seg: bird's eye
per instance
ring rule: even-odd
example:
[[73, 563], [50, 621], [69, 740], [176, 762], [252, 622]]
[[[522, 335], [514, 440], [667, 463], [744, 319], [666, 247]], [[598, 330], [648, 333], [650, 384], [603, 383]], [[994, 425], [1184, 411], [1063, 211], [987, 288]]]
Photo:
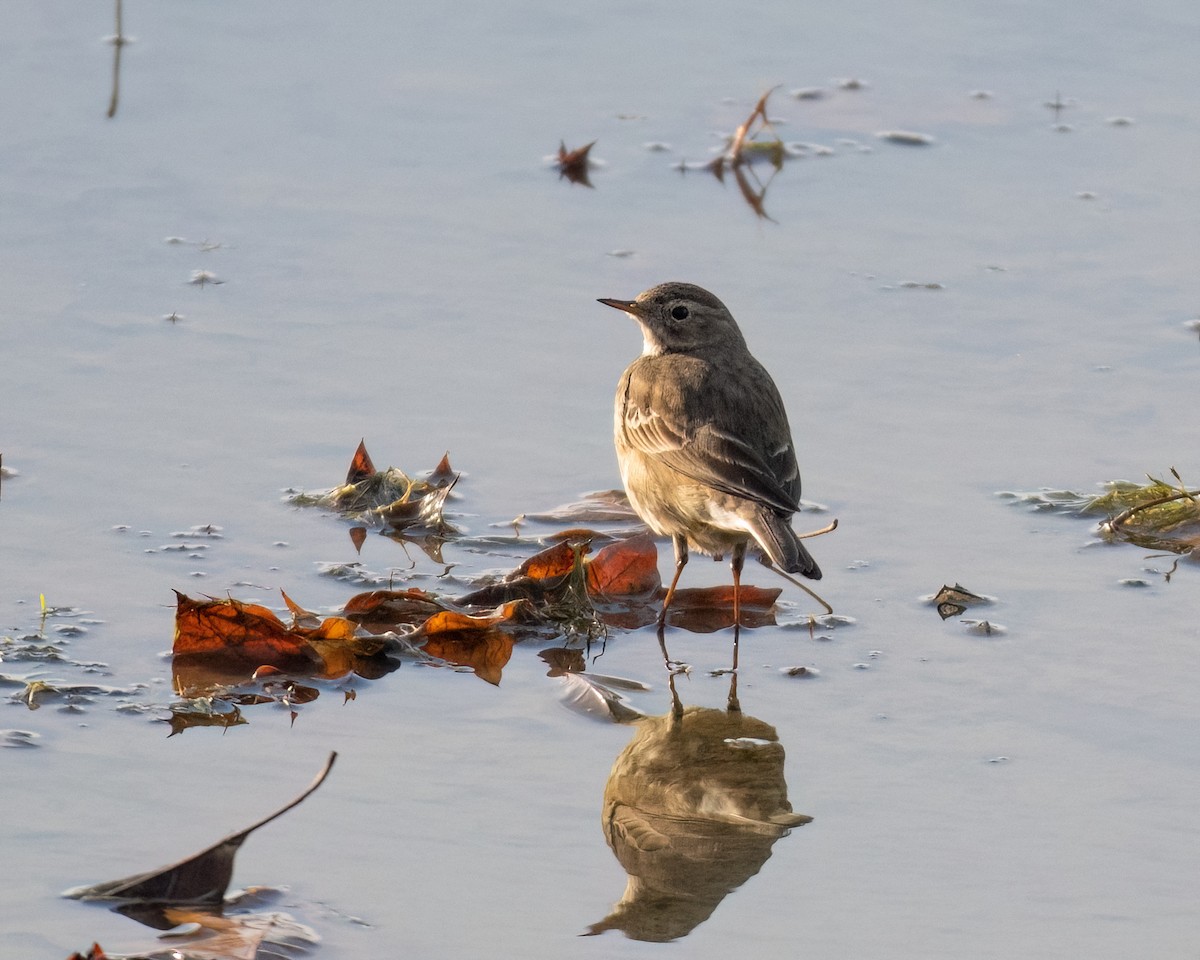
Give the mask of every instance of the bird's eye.
[[687, 307], [682, 305], [677, 305], [671, 309], [670, 313], [673, 318], [677, 320], [683, 320], [687, 319], [689, 315], [689, 311]]

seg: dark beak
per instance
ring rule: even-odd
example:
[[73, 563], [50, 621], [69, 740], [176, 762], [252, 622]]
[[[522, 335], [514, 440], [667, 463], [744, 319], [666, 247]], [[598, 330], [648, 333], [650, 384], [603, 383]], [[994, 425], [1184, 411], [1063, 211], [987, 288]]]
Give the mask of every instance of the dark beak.
[[636, 301], [630, 301], [608, 298], [598, 298], [598, 302], [633, 315], [635, 317], [640, 315], [640, 310]]

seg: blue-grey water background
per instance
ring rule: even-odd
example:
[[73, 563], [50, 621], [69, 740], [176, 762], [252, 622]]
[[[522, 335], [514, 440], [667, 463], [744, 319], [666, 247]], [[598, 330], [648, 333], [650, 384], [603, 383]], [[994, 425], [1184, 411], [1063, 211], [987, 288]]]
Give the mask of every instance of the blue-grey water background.
[[[827, 600], [854, 622], [823, 642], [782, 626], [743, 634], [742, 707], [778, 728], [793, 806], [816, 819], [776, 844], [770, 861], [683, 942], [689, 957], [1189, 957], [1200, 935], [1197, 570], [1131, 547], [1096, 544], [1089, 521], [1039, 513], [995, 495], [1168, 472], [1200, 479], [1197, 418], [1200, 104], [1200, 14], [1192, 3], [763, 3], [742, 12], [723, 4], [351, 4], [125, 3], [119, 108], [110, 120], [112, 6], [52, 1], [8, 6], [0, 39], [0, 452], [10, 476], [0, 491], [0, 635], [37, 632], [40, 598], [78, 613], [46, 622], [73, 662], [1, 662], [0, 728], [17, 748], [0, 751], [0, 956], [55, 958], [98, 941], [116, 953], [152, 935], [121, 916], [57, 898], [63, 888], [138, 872], [194, 851], [292, 797], [334, 748], [342, 758], [320, 793], [246, 842], [234, 882], [286, 885], [296, 914], [320, 929], [323, 957], [653, 956], [675, 947], [577, 935], [606, 914], [626, 883], [599, 826], [607, 770], [632, 733], [566, 711], [533, 648], [518, 647], [497, 688], [468, 675], [407, 665], [347, 701], [331, 689], [299, 712], [251, 707], [248, 726], [166, 737], [174, 590], [336, 609], [357, 587], [321, 573], [320, 563], [352, 562], [427, 587], [442, 568], [377, 536], [356, 554], [339, 519], [285, 504], [283, 490], [334, 485], [362, 436], [378, 462], [420, 471], [446, 452], [465, 474], [452, 510], [468, 535], [503, 534], [506, 520], [620, 484], [611, 448], [611, 388], [641, 341], [630, 321], [595, 303], [674, 278], [703, 284], [726, 300], [779, 385], [792, 418], [808, 498], [842, 526], [814, 543]], [[705, 160], [771, 86], [780, 137], [810, 146], [771, 181], [759, 219], [731, 183], [672, 165]], [[696, 667], [681, 689], [686, 703], [722, 705], [729, 635], [671, 632], [672, 652]], [[668, 707], [657, 643], [644, 629], [610, 637], [602, 668], [656, 685], [637, 705], [652, 713]], [[954, 581], [998, 599], [984, 614], [1008, 632], [980, 639], [920, 600]], [[29, 679], [117, 687], [81, 706], [19, 702]], [[592, 189], [569, 184], [545, 161], [560, 143], [596, 142]], [[468, 572], [509, 569], [513, 556], [450, 544], [445, 558]], [[223, 528], [198, 556], [171, 535], [205, 523]], [[797, 624], [813, 606], [789, 588], [779, 620]], [[694, 561], [691, 583], [723, 583], [726, 566]], [[925, 147], [876, 138], [896, 128], [932, 136]], [[821, 670], [811, 681], [778, 672], [799, 663]], [[198, 269], [225, 282], [189, 285]]]

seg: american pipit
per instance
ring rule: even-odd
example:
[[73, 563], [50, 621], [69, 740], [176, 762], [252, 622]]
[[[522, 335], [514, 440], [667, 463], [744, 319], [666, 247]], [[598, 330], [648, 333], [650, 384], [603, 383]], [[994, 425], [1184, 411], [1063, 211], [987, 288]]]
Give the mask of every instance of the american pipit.
[[721, 301], [699, 286], [674, 282], [654, 286], [631, 301], [604, 298], [598, 301], [627, 313], [640, 324], [644, 339], [643, 354], [629, 366], [619, 382], [615, 403], [615, 444], [625, 489], [636, 512], [656, 533], [673, 538], [675, 570], [658, 622], [662, 625], [691, 548], [718, 558], [731, 551], [735, 625], [740, 617], [740, 577], [748, 545], [755, 542], [769, 562], [788, 572], [819, 580], [823, 574], [789, 524], [798, 507], [801, 481], [786, 413], [775, 382], [749, 351], [735, 320]]

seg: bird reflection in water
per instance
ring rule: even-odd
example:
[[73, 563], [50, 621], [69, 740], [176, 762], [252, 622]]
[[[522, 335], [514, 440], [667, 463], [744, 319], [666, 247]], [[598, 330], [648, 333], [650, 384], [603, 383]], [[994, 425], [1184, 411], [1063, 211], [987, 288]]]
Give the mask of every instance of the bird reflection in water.
[[784, 777], [784, 750], [772, 725], [742, 713], [736, 697], [736, 674], [732, 675], [728, 709], [723, 710], [681, 705], [671, 673], [672, 710], [665, 716], [641, 718], [635, 736], [615, 761], [605, 789], [602, 820], [608, 844], [629, 876], [624, 894], [608, 916], [588, 929], [586, 936], [617, 929], [635, 940], [665, 942], [684, 937], [712, 914], [724, 897], [757, 873], [769, 857], [774, 842], [813, 818], [792, 811]]

